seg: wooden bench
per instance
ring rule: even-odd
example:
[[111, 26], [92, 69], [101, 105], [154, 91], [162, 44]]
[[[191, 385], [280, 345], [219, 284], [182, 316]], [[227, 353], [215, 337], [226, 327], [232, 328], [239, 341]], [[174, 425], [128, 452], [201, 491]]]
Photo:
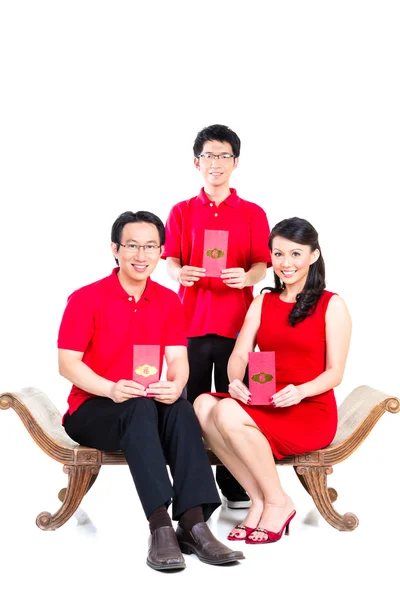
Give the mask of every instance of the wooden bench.
[[[91, 448], [81, 446], [68, 437], [61, 423], [62, 415], [46, 395], [38, 389], [28, 387], [13, 393], [0, 393], [0, 408], [4, 410], [13, 408], [36, 443], [53, 459], [63, 464], [63, 470], [68, 476], [68, 485], [57, 494], [63, 505], [53, 514], [46, 512], [40, 513], [36, 519], [37, 526], [44, 530], [54, 530], [62, 526], [77, 510], [84, 496], [93, 485], [103, 465], [124, 465], [126, 461], [122, 452], [106, 452]], [[305, 489], [311, 496], [318, 510], [330, 525], [341, 531], [352, 531], [358, 526], [358, 518], [352, 513], [339, 514], [332, 505], [337, 498], [337, 491], [327, 486], [327, 476], [333, 472], [333, 467], [347, 458], [362, 444], [384, 412], [396, 413], [400, 411], [400, 400], [368, 386], [360, 386], [350, 393], [339, 407], [339, 424], [337, 434], [331, 445], [321, 450], [277, 460], [276, 464], [292, 466]], [[207, 448], [209, 459], [212, 465], [220, 464], [218, 458]]]

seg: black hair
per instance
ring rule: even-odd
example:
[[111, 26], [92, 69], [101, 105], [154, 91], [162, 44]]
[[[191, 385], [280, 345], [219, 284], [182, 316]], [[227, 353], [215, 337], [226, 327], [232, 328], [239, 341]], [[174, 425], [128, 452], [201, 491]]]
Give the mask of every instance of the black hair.
[[193, 147], [194, 156], [198, 157], [201, 153], [206, 142], [215, 140], [221, 142], [225, 142], [230, 144], [232, 148], [232, 152], [235, 158], [239, 157], [241, 142], [239, 137], [235, 132], [225, 125], [216, 124], [203, 128], [197, 135]]
[[[317, 304], [326, 286], [325, 279], [325, 265], [320, 248], [317, 231], [307, 220], [296, 217], [285, 219], [276, 224], [271, 231], [268, 244], [269, 249], [272, 253], [273, 240], [277, 235], [299, 244], [310, 246], [311, 251], [318, 249], [320, 253], [319, 257], [314, 263], [310, 265], [309, 270], [304, 288], [296, 297], [296, 302], [289, 315], [289, 323], [293, 326], [304, 320], [314, 312]], [[267, 287], [260, 291], [269, 290], [273, 293], [281, 293], [286, 287], [279, 277], [274, 273], [275, 288]]]
[[[155, 225], [158, 231], [160, 240], [160, 245], [165, 245], [165, 228], [163, 223], [159, 217], [152, 213], [147, 211], [137, 211], [139, 212], [126, 211], [119, 215], [112, 226], [111, 233], [111, 241], [117, 245], [117, 251], [119, 250], [121, 242], [122, 231], [126, 224], [140, 222], [149, 223]], [[118, 258], [115, 258], [117, 265], [119, 264]]]

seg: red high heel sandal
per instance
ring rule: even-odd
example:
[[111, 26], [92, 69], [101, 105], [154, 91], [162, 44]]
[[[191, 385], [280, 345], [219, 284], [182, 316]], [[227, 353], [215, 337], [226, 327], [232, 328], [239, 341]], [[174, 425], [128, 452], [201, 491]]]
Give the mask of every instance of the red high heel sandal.
[[293, 511], [289, 516], [279, 532], [275, 532], [259, 527], [255, 528], [254, 531], [266, 534], [268, 535], [268, 538], [263, 540], [256, 540], [252, 539], [247, 536], [245, 540], [245, 544], [259, 544], [270, 543], [275, 542], [280, 540], [285, 531], [285, 535], [289, 535], [289, 526], [291, 521], [294, 517], [297, 511]]
[[228, 535], [227, 539], [231, 541], [245, 541], [252, 532], [255, 531], [255, 528], [245, 526], [241, 524], [236, 526], [235, 525], [234, 529], [244, 530], [246, 534], [244, 537], [238, 537], [237, 535], [233, 535], [232, 532]]

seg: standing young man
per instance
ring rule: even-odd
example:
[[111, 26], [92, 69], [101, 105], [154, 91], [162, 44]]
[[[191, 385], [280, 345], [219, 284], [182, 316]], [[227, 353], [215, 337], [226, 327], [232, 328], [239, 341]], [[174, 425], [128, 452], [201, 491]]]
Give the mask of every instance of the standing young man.
[[[231, 174], [237, 166], [240, 153], [240, 140], [236, 133], [225, 125], [212, 125], [199, 131], [193, 146], [195, 167], [200, 171], [204, 184], [198, 196], [177, 204], [171, 209], [166, 225], [167, 238], [162, 258], [166, 258], [169, 275], [180, 284], [178, 295], [182, 300], [189, 339], [188, 352], [190, 369], [187, 387], [188, 400], [193, 403], [197, 396], [211, 389], [213, 368], [216, 392], [228, 392], [227, 363], [244, 320], [247, 310], [253, 299], [253, 286], [265, 277], [266, 267], [270, 265], [270, 255], [268, 247], [269, 227], [265, 211], [257, 204], [241, 199], [230, 185]], [[203, 257], [207, 250], [204, 246], [205, 233], [221, 231], [227, 240], [226, 265], [219, 277], [209, 277], [203, 265]], [[225, 467], [217, 467], [217, 482], [229, 508], [246, 508], [251, 505], [246, 493]]]
[[[64, 417], [64, 426], [69, 436], [80, 444], [106, 451], [123, 450], [150, 527], [151, 537], [146, 564], [157, 570], [182, 569], [186, 566], [182, 553], [194, 553], [204, 562], [217, 565], [244, 559], [242, 552], [232, 551], [214, 537], [205, 522], [221, 503], [202, 439], [199, 424], [192, 407], [181, 395], [188, 377], [187, 342], [181, 304], [175, 293], [151, 280], [150, 276], [157, 264], [165, 242], [165, 231], [162, 221], [151, 212], [122, 213], [112, 225], [112, 251], [118, 266], [108, 277], [75, 291], [69, 298], [60, 327], [58, 340], [60, 373], [73, 384], [68, 400], [69, 408]], [[172, 518], [180, 521], [175, 533], [167, 509], [172, 500]], [[167, 365], [166, 380], [160, 379], [164, 357]], [[166, 461], [170, 467], [173, 484], [168, 475]], [[155, 377], [152, 383], [148, 383], [151, 375]]]

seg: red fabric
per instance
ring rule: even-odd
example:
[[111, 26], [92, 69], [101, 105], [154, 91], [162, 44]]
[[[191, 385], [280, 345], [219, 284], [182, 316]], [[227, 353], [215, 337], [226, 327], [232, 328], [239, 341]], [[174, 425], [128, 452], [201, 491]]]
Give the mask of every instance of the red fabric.
[[[58, 338], [58, 348], [84, 352], [83, 361], [97, 374], [113, 382], [123, 379], [131, 380], [133, 375], [133, 344], [152, 344], [160, 346], [160, 365], [164, 356], [165, 346], [187, 346], [186, 331], [183, 322], [182, 306], [175, 292], [160, 285], [149, 278], [144, 293], [138, 302], [123, 289], [117, 276], [119, 268], [115, 268], [110, 276], [75, 291], [69, 297], [60, 326]], [[68, 400], [70, 415], [84, 402], [93, 395], [73, 385]]]
[[[242, 267], [248, 272], [252, 264], [262, 262], [272, 264], [268, 247], [269, 227], [265, 211], [258, 205], [239, 198], [235, 189], [231, 188], [231, 193], [217, 208], [206, 194], [203, 188], [197, 197], [178, 203], [172, 208], [166, 223], [166, 243], [162, 258], [173, 257], [179, 259], [182, 265], [202, 266], [204, 245], [204, 230], [209, 229], [229, 231], [227, 268]], [[193, 337], [214, 334], [235, 339], [241, 328], [247, 311], [253, 299], [253, 287], [247, 287], [241, 290], [228, 288], [219, 278], [205, 277], [190, 287], [180, 286], [178, 294], [183, 304], [187, 328], [189, 337]]]
[[[277, 392], [289, 384], [298, 385], [312, 380], [325, 371], [326, 338], [325, 333], [325, 314], [330, 299], [334, 293], [325, 291], [321, 297], [313, 314], [292, 328], [287, 319], [294, 303], [285, 303], [279, 298], [279, 294], [266, 293], [263, 299], [261, 321], [257, 337], [257, 343], [261, 351], [276, 351], [276, 361]], [[279, 459], [291, 454], [299, 454], [323, 448], [331, 443], [336, 433], [338, 420], [336, 400], [332, 389], [319, 395], [303, 399], [299, 404], [284, 408], [248, 406], [238, 401], [239, 405], [247, 412], [267, 438], [275, 457]], [[218, 397], [228, 397], [220, 393]]]
[[[249, 352], [248, 372], [249, 389], [251, 393], [251, 402], [253, 406], [264, 405], [264, 406], [272, 404], [271, 398], [276, 392], [276, 380], [275, 353], [266, 351], [262, 352]], [[268, 381], [268, 373], [272, 379]]]

